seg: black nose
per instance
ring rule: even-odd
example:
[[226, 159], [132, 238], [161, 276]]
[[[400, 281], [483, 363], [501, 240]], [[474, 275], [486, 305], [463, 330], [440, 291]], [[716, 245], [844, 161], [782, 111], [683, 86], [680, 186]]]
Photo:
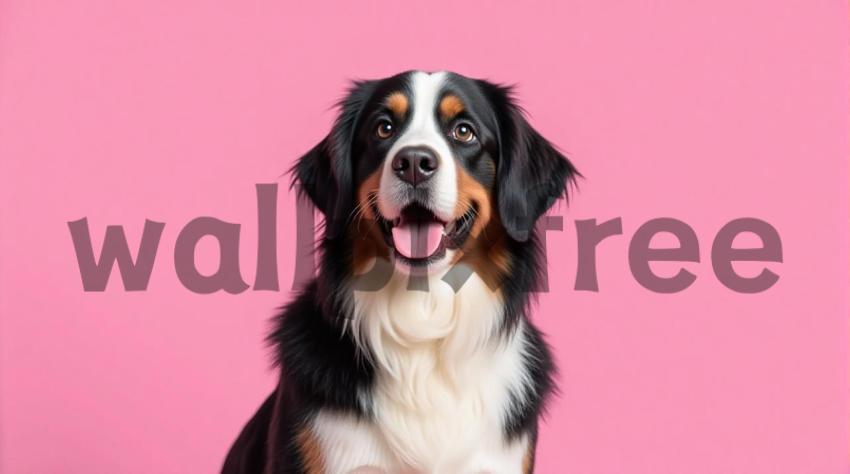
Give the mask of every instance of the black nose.
[[439, 165], [439, 161], [436, 155], [430, 148], [424, 147], [405, 147], [398, 151], [391, 163], [392, 168], [396, 175], [402, 180], [414, 186], [427, 180], [434, 174]]

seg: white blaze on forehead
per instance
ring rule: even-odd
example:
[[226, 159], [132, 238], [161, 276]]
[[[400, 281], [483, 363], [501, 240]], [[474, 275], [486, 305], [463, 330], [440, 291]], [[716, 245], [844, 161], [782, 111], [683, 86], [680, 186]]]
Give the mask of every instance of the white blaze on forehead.
[[440, 162], [438, 170], [427, 185], [430, 191], [428, 207], [437, 217], [447, 222], [451, 220], [457, 202], [457, 182], [456, 171], [452, 152], [437, 120], [436, 111], [446, 76], [446, 72], [427, 73], [418, 71], [411, 74], [409, 81], [412, 96], [411, 101], [413, 114], [401, 135], [390, 149], [383, 165], [378, 201], [378, 207], [385, 218], [392, 219], [400, 214], [401, 210], [403, 191], [407, 185], [394, 174], [391, 165], [392, 159], [401, 148], [411, 146], [423, 146], [431, 148], [438, 156]]

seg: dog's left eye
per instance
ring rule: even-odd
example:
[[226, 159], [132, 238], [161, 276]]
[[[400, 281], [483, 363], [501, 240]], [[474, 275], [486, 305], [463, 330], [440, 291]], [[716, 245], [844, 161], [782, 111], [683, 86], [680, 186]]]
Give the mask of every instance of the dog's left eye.
[[472, 142], [475, 138], [475, 133], [471, 125], [467, 123], [463, 122], [456, 125], [452, 131], [452, 136], [456, 141], [463, 142]]

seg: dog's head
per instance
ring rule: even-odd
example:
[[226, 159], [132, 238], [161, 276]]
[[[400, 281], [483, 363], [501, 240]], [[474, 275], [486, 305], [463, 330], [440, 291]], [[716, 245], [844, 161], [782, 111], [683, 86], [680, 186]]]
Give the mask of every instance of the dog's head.
[[447, 72], [430, 73], [414, 71], [381, 80], [356, 82], [340, 105], [341, 112], [330, 134], [297, 162], [294, 169], [301, 188], [326, 217], [326, 240], [348, 239], [353, 244], [354, 266], [373, 256], [395, 261], [397, 268], [441, 269], [460, 259], [468, 259], [478, 272], [509, 273], [511, 264], [506, 249], [510, 243], [528, 241], [536, 221], [566, 190], [567, 183], [578, 174], [572, 164], [531, 126], [513, 100], [509, 88]]

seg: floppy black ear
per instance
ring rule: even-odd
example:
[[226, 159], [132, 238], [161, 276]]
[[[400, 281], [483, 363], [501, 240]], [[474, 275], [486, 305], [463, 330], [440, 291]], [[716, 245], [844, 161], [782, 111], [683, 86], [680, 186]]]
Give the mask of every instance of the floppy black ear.
[[536, 222], [567, 190], [567, 184], [574, 181], [580, 175], [571, 162], [529, 124], [522, 111], [513, 101], [511, 88], [482, 81], [482, 87], [496, 108], [500, 132], [499, 136], [500, 154], [497, 166], [497, 201], [500, 217], [507, 232], [514, 240], [525, 241], [529, 238]]
[[325, 237], [333, 239], [343, 233], [355, 202], [353, 176], [353, 144], [358, 120], [374, 86], [374, 81], [359, 81], [354, 82], [347, 95], [338, 105], [340, 111], [331, 131], [323, 140], [298, 160], [291, 170], [293, 177], [293, 185], [299, 186], [299, 192], [304, 193], [325, 216]]

